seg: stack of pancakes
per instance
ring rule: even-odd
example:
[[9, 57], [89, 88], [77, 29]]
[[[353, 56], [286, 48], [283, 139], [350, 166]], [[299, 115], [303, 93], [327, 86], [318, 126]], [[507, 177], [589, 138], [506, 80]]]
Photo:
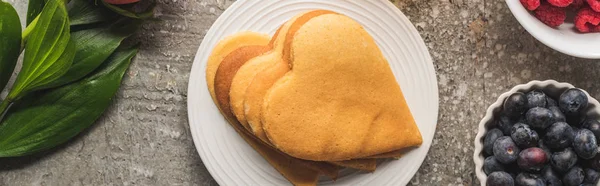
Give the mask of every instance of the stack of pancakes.
[[272, 37], [254, 32], [240, 32], [224, 39], [214, 47], [206, 69], [208, 88], [216, 104], [234, 129], [276, 169], [294, 185], [315, 185], [320, 174], [336, 180], [339, 169], [344, 167], [374, 172], [378, 159], [391, 158], [398, 158], [408, 149], [419, 146], [422, 142], [422, 138], [408, 107], [400, 88], [386, 60], [372, 38], [357, 22], [348, 17], [331, 11], [315, 10], [297, 15], [282, 25]]

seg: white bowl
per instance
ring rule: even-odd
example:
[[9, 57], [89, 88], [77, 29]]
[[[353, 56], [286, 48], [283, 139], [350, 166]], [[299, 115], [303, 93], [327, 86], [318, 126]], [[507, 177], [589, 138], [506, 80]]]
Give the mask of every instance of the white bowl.
[[[500, 95], [496, 101], [488, 107], [486, 114], [480, 122], [477, 135], [474, 142], [475, 145], [474, 156], [473, 156], [476, 168], [475, 171], [476, 175], [482, 186], [486, 185], [486, 181], [487, 177], [483, 170], [483, 164], [484, 160], [483, 151], [483, 141], [486, 133], [490, 127], [490, 126], [494, 124], [494, 117], [498, 115], [502, 109], [502, 106], [505, 99], [512, 94], [518, 92], [527, 92], [533, 90], [541, 90], [548, 95], [554, 98], [559, 97], [561, 93], [570, 88], [574, 88], [574, 86], [568, 83], [560, 83], [554, 80], [547, 80], [545, 81], [532, 81], [528, 83], [515, 86], [511, 90]], [[584, 90], [583, 91], [588, 97], [589, 103], [587, 108], [584, 112], [588, 118], [600, 118], [600, 103], [592, 97]]]
[[564, 24], [557, 28], [553, 28], [546, 25], [540, 21], [535, 17], [521, 4], [519, 0], [506, 0], [507, 5], [514, 16], [523, 27], [533, 36], [538, 40], [549, 47], [565, 54], [581, 58], [600, 59], [600, 33], [579, 33], [574, 27], [572, 18], [568, 17]]

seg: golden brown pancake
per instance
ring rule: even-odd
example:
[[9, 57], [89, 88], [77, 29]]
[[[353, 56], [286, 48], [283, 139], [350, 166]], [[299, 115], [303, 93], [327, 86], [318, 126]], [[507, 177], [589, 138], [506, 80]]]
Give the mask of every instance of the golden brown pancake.
[[422, 141], [421, 135], [415, 123], [399, 86], [386, 60], [370, 35], [355, 21], [345, 16], [336, 14], [328, 14], [315, 17], [304, 23], [295, 34], [289, 44], [291, 70], [274, 84], [264, 98], [262, 113], [263, 128], [271, 143], [287, 154], [302, 159], [318, 161], [339, 161], [366, 157], [420, 145]]
[[244, 99], [248, 85], [250, 84], [256, 74], [265, 68], [271, 66], [277, 62], [273, 59], [280, 55], [277, 51], [281, 51], [283, 48], [283, 42], [287, 31], [296, 18], [301, 16], [302, 14], [292, 18], [281, 26], [275, 34], [269, 43], [272, 49], [264, 55], [259, 56], [245, 62], [245, 64], [240, 68], [235, 75], [230, 88], [230, 101], [232, 110], [238, 120], [246, 129], [251, 130], [245, 117], [244, 108]]
[[248, 69], [255, 68], [260, 70], [248, 76], [240, 75], [240, 78], [248, 79], [252, 80], [247, 86], [244, 96], [243, 109], [249, 126], [254, 134], [261, 139], [268, 141], [262, 128], [262, 123], [261, 119], [262, 107], [264, 100], [264, 96], [274, 83], [290, 70], [289, 61], [288, 62], [289, 54], [285, 50], [295, 34], [300, 27], [311, 19], [318, 16], [328, 14], [335, 14], [335, 12], [324, 10], [316, 10], [301, 14], [292, 19], [280, 33], [277, 37], [286, 39], [275, 42], [274, 50], [265, 55], [259, 57], [248, 63]]
[[[224, 113], [236, 131], [271, 164], [283, 175], [289, 180], [296, 185], [301, 185], [305, 184], [312, 185], [316, 182], [316, 178], [312, 176], [314, 170], [333, 178], [337, 176], [337, 168], [334, 166], [327, 166], [318, 162], [302, 161], [288, 156], [259, 141], [252, 135], [244, 132], [238, 122], [232, 117], [231, 113]], [[240, 61], [246, 61], [246, 57], [264, 52], [265, 46], [259, 44], [264, 43], [264, 39], [253, 40], [253, 38], [243, 38], [242, 41], [231, 39], [226, 39], [219, 43], [215, 48], [209, 59], [209, 63], [207, 67], [207, 79], [209, 86], [209, 91], [216, 102], [215, 89], [226, 92], [227, 80], [212, 80], [215, 76], [210, 76], [211, 72], [216, 74], [214, 67], [221, 65], [220, 61], [216, 60], [220, 58], [224, 61], [233, 61], [221, 70], [221, 74], [235, 74], [235, 72], [224, 69], [236, 69], [241, 65]], [[376, 166], [375, 160], [363, 159], [365, 160], [353, 160], [337, 162], [329, 162], [335, 165], [347, 167], [369, 171], [373, 171]], [[232, 59], [225, 59], [224, 51], [233, 51], [226, 55], [237, 53], [239, 54], [228, 57]], [[296, 172], [303, 166], [305, 168], [307, 167], [311, 170]], [[223, 104], [228, 102], [226, 97], [220, 96]], [[224, 83], [217, 83], [215, 86], [222, 88], [213, 88], [213, 84], [209, 82], [226, 82]], [[239, 35], [258, 35], [254, 33], [246, 32]], [[242, 37], [237, 34], [228, 38]], [[239, 46], [235, 48], [232, 43]], [[244, 43], [243, 40], [250, 40]], [[271, 39], [271, 44], [275, 41]], [[257, 45], [251, 45], [256, 43], [260, 43]], [[265, 38], [264, 34], [262, 37]]]
[[206, 77], [209, 90], [214, 100], [215, 97], [213, 88], [214, 78], [219, 65], [227, 55], [236, 49], [243, 46], [254, 45], [267, 45], [270, 40], [270, 36], [263, 34], [253, 32], [243, 31], [230, 36], [226, 37], [219, 42], [214, 48], [208, 60], [206, 70]]
[[[295, 185], [316, 185], [318, 175], [322, 172], [326, 172], [329, 176], [336, 177], [337, 175], [337, 169], [333, 166], [322, 165], [322, 163], [309, 162], [296, 159], [284, 154], [269, 146], [264, 144], [258, 139], [254, 137], [242, 128], [232, 116], [226, 117], [226, 118], [234, 129], [238, 132], [238, 134], [258, 152], [277, 170], [292, 183]], [[210, 71], [214, 71], [212, 74], [216, 75], [217, 69], [210, 68], [216, 64], [220, 64], [221, 63], [213, 60], [217, 58], [226, 58], [224, 57], [230, 54], [223, 54], [223, 52], [231, 53], [233, 45], [244, 46], [248, 46], [248, 43], [268, 43], [269, 38], [256, 33], [244, 32], [227, 38], [221, 41], [214, 50], [209, 58], [209, 63], [207, 69], [207, 74], [211, 73]], [[220, 110], [222, 110], [217, 101], [214, 90], [215, 90], [213, 83], [209, 83], [209, 91]], [[213, 76], [207, 76], [207, 81], [211, 82], [216, 78]], [[242, 38], [241, 40], [231, 39], [232, 38]]]
[[[229, 101], [229, 97], [227, 93], [230, 89], [232, 78], [236, 73], [236, 72], [245, 62], [254, 57], [264, 53], [270, 49], [272, 45], [274, 38], [269, 44], [264, 46], [256, 45], [243, 46], [233, 51], [225, 57], [223, 59], [219, 66], [214, 78], [214, 89], [216, 98], [220, 104], [220, 108], [224, 115], [228, 118], [233, 118], [233, 114], [231, 113]], [[329, 166], [325, 163], [315, 163], [316, 167], [334, 179], [337, 175], [337, 170], [333, 167]], [[356, 165], [357, 162], [352, 162], [351, 167], [361, 167]], [[335, 165], [343, 165], [345, 162], [340, 162]]]
[[400, 158], [412, 148], [405, 148], [407, 149], [402, 149], [393, 151], [380, 154], [374, 155], [372, 155], [365, 158], [372, 159], [382, 159], [389, 158], [398, 159]]
[[[238, 68], [246, 61], [265, 52], [266, 50], [264, 46], [244, 46], [228, 54], [221, 63], [216, 74], [214, 86], [216, 100], [219, 107], [224, 116], [228, 118], [229, 122], [238, 132], [242, 130], [246, 135], [254, 138], [267, 147], [277, 150], [263, 142], [254, 136], [239, 123], [231, 112], [229, 106], [229, 100], [227, 92], [229, 92], [231, 81], [236, 70]], [[303, 163], [308, 167], [318, 171], [323, 174], [332, 178], [333, 179], [337, 178], [338, 168], [323, 162], [316, 162], [294, 159], [298, 163]], [[280, 151], [280, 155], [289, 156], [281, 152]], [[241, 130], [237, 130], [238, 127]]]
[[255, 57], [263, 54], [271, 49], [271, 47], [267, 45], [251, 45], [241, 47], [235, 50], [225, 57], [219, 66], [214, 80], [214, 86], [215, 96], [220, 104], [223, 114], [228, 117], [235, 117], [232, 112], [230, 105], [230, 98], [229, 93], [233, 78], [239, 68], [247, 61]]
[[[252, 129], [255, 135], [267, 143], [270, 143], [264, 134], [260, 122], [260, 111], [262, 107], [263, 99], [264, 95], [276, 80], [282, 77], [289, 69], [288, 62], [283, 60], [280, 51], [273, 51], [255, 58], [243, 65], [247, 68], [238, 70], [242, 74], [248, 74], [246, 75], [236, 75], [237, 78], [246, 79], [252, 79], [251, 74], [256, 74], [256, 76], [246, 90], [245, 96], [243, 100], [245, 117]], [[270, 44], [279, 43], [275, 41], [277, 38], [285, 35], [286, 39], [292, 39], [294, 34], [300, 27], [300, 25], [305, 23], [311, 18], [321, 15], [334, 13], [335, 12], [320, 10], [312, 11], [297, 16], [290, 21], [289, 28], [286, 33], [286, 26], [282, 26], [278, 31], [275, 37], [271, 40]], [[364, 159], [366, 160], [356, 160], [332, 162], [334, 164], [339, 166], [358, 169], [368, 171], [372, 171], [376, 166], [376, 160]], [[255, 72], [262, 68], [267, 68], [261, 72]], [[234, 97], [239, 94], [232, 93], [230, 97]], [[249, 105], [253, 105], [255, 109], [251, 109]], [[389, 158], [381, 156], [377, 158]], [[280, 40], [279, 44], [284, 44]], [[271, 65], [273, 67], [263, 67]], [[250, 72], [252, 73], [244, 73], [244, 71]], [[281, 50], [283, 47], [279, 47]]]
[[355, 160], [335, 161], [331, 162], [332, 164], [360, 170], [371, 172], [374, 172], [376, 169], [377, 163], [377, 159], [355, 159]]

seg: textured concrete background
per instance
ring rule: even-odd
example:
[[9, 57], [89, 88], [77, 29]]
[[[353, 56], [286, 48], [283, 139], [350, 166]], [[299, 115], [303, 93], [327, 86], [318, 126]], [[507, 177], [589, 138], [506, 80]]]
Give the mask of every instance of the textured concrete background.
[[[47, 153], [22, 158], [0, 159], [0, 185], [216, 185], [202, 163], [193, 145], [187, 121], [186, 104], [188, 78], [194, 55], [205, 34], [215, 20], [233, 1], [217, 0], [159, 0], [156, 19], [147, 22], [135, 39], [144, 42], [128, 73], [113, 105], [95, 125], [71, 142]], [[398, 7], [415, 25], [424, 39], [433, 57], [439, 83], [440, 97], [440, 112], [438, 126], [433, 144], [427, 158], [413, 179], [410, 185], [478, 185], [472, 160], [473, 140], [476, 134], [478, 121], [483, 117], [484, 111], [498, 96], [515, 85], [533, 80], [553, 79], [571, 83], [588, 91], [593, 97], [600, 97], [600, 86], [596, 85], [595, 75], [600, 66], [596, 61], [573, 58], [556, 52], [537, 41], [522, 28], [512, 16], [503, 1], [481, 0], [392, 0]], [[26, 7], [24, 0], [6, 0], [12, 3], [24, 14]]]

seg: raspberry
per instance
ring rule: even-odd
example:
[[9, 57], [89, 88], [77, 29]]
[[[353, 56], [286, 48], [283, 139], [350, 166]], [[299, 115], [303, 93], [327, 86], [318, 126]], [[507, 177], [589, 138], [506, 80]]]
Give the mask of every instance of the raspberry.
[[576, 10], [580, 10], [579, 9], [584, 7], [586, 4], [586, 0], [574, 0], [572, 4], [571, 3], [570, 7]]
[[545, 3], [540, 5], [535, 11], [535, 17], [536, 17], [545, 24], [552, 27], [557, 27], [561, 25], [565, 21], [566, 17], [566, 10], [563, 8], [556, 7]]
[[540, 6], [540, 0], [520, 0], [520, 1], [525, 8], [531, 11], [535, 10], [536, 9]]
[[548, 0], [548, 2], [554, 6], [559, 7], [566, 7], [570, 5], [575, 0]]
[[577, 14], [575, 18], [575, 26], [579, 31], [583, 33], [592, 32], [600, 32], [600, 13], [596, 12], [589, 8], [582, 8]]
[[597, 12], [600, 12], [600, 0], [587, 0], [588, 3], [593, 10]]

